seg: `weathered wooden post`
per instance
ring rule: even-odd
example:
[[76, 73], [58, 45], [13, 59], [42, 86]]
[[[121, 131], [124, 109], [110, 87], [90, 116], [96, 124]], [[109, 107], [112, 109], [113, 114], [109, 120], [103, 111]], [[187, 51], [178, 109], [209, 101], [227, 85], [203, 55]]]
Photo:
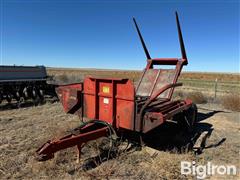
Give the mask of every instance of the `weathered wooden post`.
[[216, 100], [217, 94], [217, 87], [218, 79], [216, 77], [214, 87], [215, 94], [214, 95], [214, 100]]

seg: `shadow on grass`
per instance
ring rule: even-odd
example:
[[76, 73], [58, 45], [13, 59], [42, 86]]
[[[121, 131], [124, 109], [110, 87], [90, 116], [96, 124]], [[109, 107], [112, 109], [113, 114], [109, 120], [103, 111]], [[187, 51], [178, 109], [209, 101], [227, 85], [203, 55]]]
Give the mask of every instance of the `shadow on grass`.
[[214, 111], [211, 111], [207, 113], [198, 112], [197, 121], [198, 122], [203, 121], [213, 116], [218, 113], [222, 112], [225, 113], [230, 113], [228, 112], [216, 110], [212, 110]]
[[[188, 132], [183, 130], [184, 129], [179, 128], [177, 124], [172, 122], [166, 122], [143, 136], [143, 140], [145, 145], [154, 149], [161, 151], [165, 151], [173, 153], [185, 153], [191, 151], [196, 155], [198, 155], [204, 152], [204, 149], [215, 148], [221, 145], [227, 138], [222, 138], [219, 142], [206, 146], [207, 139], [211, 137], [211, 135], [214, 130], [213, 125], [209, 123], [203, 121], [207, 119], [217, 113], [221, 112], [223, 111], [212, 111], [208, 113], [198, 113], [198, 118], [192, 132]], [[84, 170], [88, 170], [92, 169], [96, 167], [102, 163], [108, 160], [113, 159], [123, 154], [126, 155], [126, 151], [130, 153], [137, 150], [140, 150], [138, 144], [132, 144], [132, 146], [127, 149], [124, 153], [119, 153], [115, 150], [109, 151], [110, 150], [103, 151], [98, 155], [94, 157], [88, 159], [84, 162], [83, 167]], [[198, 140], [199, 148], [195, 145]]]
[[[214, 130], [213, 125], [207, 122], [202, 122], [205, 120], [219, 112], [225, 112], [223, 111], [210, 111], [212, 112], [204, 113], [198, 113], [197, 120], [192, 132], [188, 132], [183, 129], [179, 128], [177, 124], [171, 122], [167, 122], [155, 129], [148, 133], [146, 137], [145, 136], [145, 141], [146, 145], [155, 149], [163, 151], [167, 151], [180, 153], [184, 153], [190, 151], [194, 151], [194, 153], [198, 155], [199, 154], [203, 153], [204, 149], [211, 148], [215, 148], [221, 145], [226, 139], [227, 138], [222, 138], [220, 141], [208, 146], [206, 146], [207, 138], [208, 140], [211, 136], [211, 135]], [[199, 147], [194, 146], [198, 140], [200, 143]]]
[[5, 103], [0, 104], [0, 111], [13, 109], [26, 108], [36, 106], [40, 106], [46, 104], [46, 102], [48, 102], [53, 103], [58, 101], [58, 99], [54, 97], [52, 98], [48, 98], [42, 101], [38, 101], [28, 100], [23, 102], [19, 102]]

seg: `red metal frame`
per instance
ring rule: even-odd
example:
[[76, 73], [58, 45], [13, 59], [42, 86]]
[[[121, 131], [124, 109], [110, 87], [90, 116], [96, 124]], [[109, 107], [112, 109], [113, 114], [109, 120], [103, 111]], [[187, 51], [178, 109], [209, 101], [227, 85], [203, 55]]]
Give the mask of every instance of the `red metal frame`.
[[83, 84], [81, 83], [77, 83], [73, 84], [70, 84], [58, 86], [56, 89], [56, 92], [60, 101], [62, 104], [65, 112], [68, 113], [72, 114], [76, 114], [80, 116], [82, 115], [82, 98]]
[[[52, 158], [54, 153], [60, 150], [77, 145], [80, 152], [82, 144], [100, 137], [109, 135], [109, 130], [108, 126], [111, 126], [116, 132], [120, 131], [129, 130], [137, 133], [141, 136], [143, 134], [148, 132], [157, 127], [178, 113], [186, 110], [192, 106], [192, 100], [175, 100], [177, 101], [171, 100], [173, 94], [174, 88], [183, 85], [177, 82], [183, 66], [188, 64], [178, 17], [176, 13], [177, 24], [182, 56], [182, 58], [157, 58], [151, 59], [150, 55], [147, 49], [135, 19], [134, 21], [147, 58], [147, 64], [136, 88], [133, 83], [129, 79], [111, 78], [99, 78], [89, 77], [85, 78], [83, 83], [72, 84], [58, 87], [56, 91], [63, 106], [66, 113], [77, 114], [83, 119], [89, 119], [86, 121], [91, 123], [79, 129], [79, 134], [71, 134], [60, 139], [47, 142], [42, 147], [38, 149], [37, 153], [45, 159]], [[175, 66], [174, 69], [154, 69], [154, 65], [170, 65]], [[96, 124], [91, 122], [91, 119], [98, 120], [107, 126], [96, 126]]]
[[82, 128], [76, 129], [78, 130], [78, 134], [73, 133], [64, 137], [60, 139], [56, 139], [48, 142], [44, 144], [36, 151], [39, 156], [38, 157], [40, 161], [43, 161], [54, 158], [54, 153], [60, 150], [75, 146], [77, 145], [77, 146], [79, 153], [79, 159], [80, 157], [80, 156], [82, 145], [83, 144], [92, 140], [98, 139], [98, 138], [102, 137], [107, 136], [109, 131], [108, 127], [104, 126], [97, 127], [95, 123], [91, 123]]

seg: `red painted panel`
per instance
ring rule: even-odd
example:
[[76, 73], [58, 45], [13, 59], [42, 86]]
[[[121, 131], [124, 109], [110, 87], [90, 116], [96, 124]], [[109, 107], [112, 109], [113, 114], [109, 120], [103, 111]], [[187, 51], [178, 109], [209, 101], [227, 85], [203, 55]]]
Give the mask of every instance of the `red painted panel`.
[[121, 98], [131, 100], [135, 101], [134, 100], [135, 96], [135, 92], [134, 85], [132, 82], [132, 81], [126, 79], [125, 81], [124, 79], [122, 83], [118, 83], [116, 86], [117, 92], [117, 98]]
[[95, 97], [94, 95], [84, 94], [84, 117], [90, 118], [91, 119], [95, 119], [96, 116], [95, 111]]
[[95, 80], [94, 79], [86, 78], [84, 80], [84, 93], [89, 93], [94, 94], [95, 92]]
[[84, 116], [91, 119], [95, 119], [96, 117], [96, 95], [95, 84], [95, 80], [89, 78], [85, 78], [84, 81]]
[[112, 109], [113, 110], [112, 98], [106, 97], [99, 97], [99, 119], [102, 120], [103, 120], [111, 124], [113, 123], [113, 119], [111, 118], [113, 118], [112, 111], [113, 113]]
[[117, 109], [116, 114], [118, 126], [119, 127], [131, 130], [135, 129], [134, 128], [134, 101], [129, 101], [118, 99], [117, 100]]
[[116, 115], [117, 123], [118, 127], [119, 127], [132, 130], [134, 129], [134, 105], [135, 93], [135, 89], [133, 84], [130, 80], [126, 80], [121, 83], [118, 83], [116, 86]]
[[[63, 106], [65, 112], [73, 114], [80, 110], [82, 107], [81, 108], [82, 101], [81, 97], [82, 89], [82, 83], [78, 83], [74, 84], [62, 85], [56, 88], [56, 92]], [[74, 108], [77, 107], [78, 109]]]
[[99, 79], [98, 82], [99, 87], [98, 92], [99, 110], [97, 110], [99, 113], [99, 119], [102, 120], [103, 120], [111, 124], [113, 124], [113, 117], [114, 119], [113, 110], [114, 106], [113, 105], [113, 85], [113, 80], [105, 79]]
[[129, 80], [125, 79], [119, 79], [85, 78], [84, 83], [84, 113], [85, 117], [93, 119], [93, 118], [105, 121], [111, 124], [115, 127], [129, 129], [133, 130], [134, 122], [134, 104], [135, 92], [133, 83]]

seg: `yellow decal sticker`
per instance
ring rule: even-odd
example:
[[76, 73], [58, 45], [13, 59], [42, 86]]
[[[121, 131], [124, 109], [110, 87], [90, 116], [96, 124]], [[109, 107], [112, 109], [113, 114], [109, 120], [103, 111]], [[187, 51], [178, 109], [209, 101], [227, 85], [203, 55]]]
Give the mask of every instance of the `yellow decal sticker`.
[[107, 86], [103, 86], [103, 92], [105, 93], [109, 93], [109, 87]]

